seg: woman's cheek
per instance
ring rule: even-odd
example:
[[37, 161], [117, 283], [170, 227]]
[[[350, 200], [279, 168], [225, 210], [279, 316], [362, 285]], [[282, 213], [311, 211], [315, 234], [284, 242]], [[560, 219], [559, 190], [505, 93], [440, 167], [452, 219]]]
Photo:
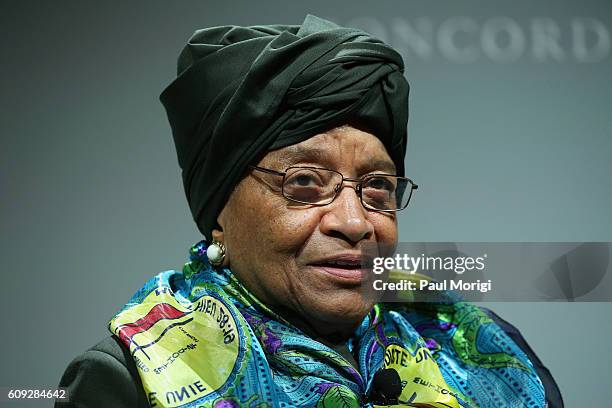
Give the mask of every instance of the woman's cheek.
[[374, 226], [374, 230], [376, 235], [376, 241], [379, 248], [379, 252], [381, 256], [391, 256], [394, 252], [396, 248], [398, 238], [397, 221], [395, 217], [391, 218], [381, 214], [375, 214], [375, 217], [371, 219]]
[[317, 227], [319, 218], [316, 211], [302, 210], [303, 211], [290, 210], [278, 216], [275, 221], [275, 234], [281, 241], [288, 250], [295, 250], [300, 248], [306, 243]]

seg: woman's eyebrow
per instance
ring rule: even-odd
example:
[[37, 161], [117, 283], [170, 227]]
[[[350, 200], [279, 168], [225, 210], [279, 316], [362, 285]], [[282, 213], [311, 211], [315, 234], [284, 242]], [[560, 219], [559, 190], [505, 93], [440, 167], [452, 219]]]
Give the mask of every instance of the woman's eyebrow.
[[[290, 146], [283, 152], [279, 159], [280, 162], [288, 166], [304, 161], [317, 162], [328, 165], [332, 165], [334, 161], [332, 156], [327, 150], [315, 147], [307, 148], [296, 146]], [[357, 169], [364, 172], [372, 171], [372, 170], [385, 172], [391, 174], [395, 174], [396, 170], [395, 165], [391, 161], [383, 159], [376, 159], [372, 160], [368, 160]]]
[[377, 171], [381, 171], [388, 174], [396, 174], [396, 168], [394, 164], [390, 161], [381, 159], [382, 160], [371, 160], [364, 164], [360, 170], [366, 170], [366, 172], [373, 170]]
[[291, 165], [303, 161], [318, 161], [320, 160], [327, 161], [329, 155], [326, 150], [314, 147], [310, 148], [307, 148], [295, 146], [291, 146], [284, 150], [278, 160], [287, 165]]

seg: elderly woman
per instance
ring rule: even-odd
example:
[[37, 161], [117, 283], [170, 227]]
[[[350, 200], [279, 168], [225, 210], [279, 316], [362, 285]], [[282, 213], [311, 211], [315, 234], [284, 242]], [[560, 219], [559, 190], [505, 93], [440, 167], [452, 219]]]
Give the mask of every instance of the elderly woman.
[[188, 201], [199, 230], [208, 238], [195, 244], [182, 271], [165, 271], [147, 282], [108, 324], [113, 335], [71, 362], [60, 383], [69, 390], [70, 401], [56, 406], [101, 407], [351, 407], [389, 405], [421, 407], [530, 407], [561, 406], [555, 382], [512, 326], [468, 303], [396, 305], [377, 303], [362, 290], [365, 276], [362, 260], [366, 244], [385, 250], [397, 245], [397, 211], [406, 208], [416, 184], [404, 176], [408, 90], [399, 53], [369, 35], [309, 15], [300, 26], [219, 27], [197, 31], [178, 58], [178, 77], [161, 95], [171, 125]]

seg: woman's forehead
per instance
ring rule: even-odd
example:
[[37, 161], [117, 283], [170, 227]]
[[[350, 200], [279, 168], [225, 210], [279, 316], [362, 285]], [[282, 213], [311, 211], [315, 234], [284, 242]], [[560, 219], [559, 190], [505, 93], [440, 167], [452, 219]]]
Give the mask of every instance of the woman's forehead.
[[334, 168], [339, 167], [352, 167], [358, 169], [369, 167], [381, 171], [393, 173], [395, 169], [394, 164], [381, 141], [375, 136], [370, 133], [348, 126], [343, 126], [317, 135], [299, 143], [269, 152], [260, 163], [264, 165], [273, 165], [289, 167], [301, 163], [316, 163]]

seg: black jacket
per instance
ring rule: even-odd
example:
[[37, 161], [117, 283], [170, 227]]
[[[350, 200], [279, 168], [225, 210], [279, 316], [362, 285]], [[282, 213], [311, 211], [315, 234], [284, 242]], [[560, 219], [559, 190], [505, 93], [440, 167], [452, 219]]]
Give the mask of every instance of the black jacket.
[[[59, 386], [68, 388], [69, 402], [56, 402], [55, 408], [147, 408], [151, 407], [145, 394], [137, 369], [129, 352], [116, 336], [109, 336], [93, 347], [77, 357], [69, 364], [61, 379]], [[558, 387], [549, 371], [535, 354], [517, 329], [488, 309], [484, 309], [489, 315], [517, 344], [527, 355], [534, 365], [538, 375], [544, 384], [546, 399], [550, 408], [563, 408], [562, 398]], [[485, 408], [497, 408], [495, 407], [481, 407]]]

